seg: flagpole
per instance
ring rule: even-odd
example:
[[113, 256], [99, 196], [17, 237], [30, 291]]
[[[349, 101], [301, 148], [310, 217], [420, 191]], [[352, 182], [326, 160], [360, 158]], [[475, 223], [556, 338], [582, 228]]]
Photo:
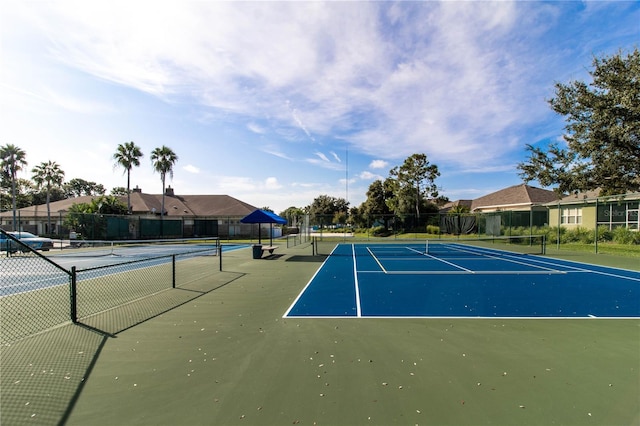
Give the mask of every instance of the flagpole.
[[[349, 194], [348, 181], [349, 183], [348, 176], [349, 163], [348, 150], [348, 143], [346, 146], [346, 160], [345, 177], [346, 197], [347, 204], [349, 200]], [[347, 208], [347, 215], [348, 213], [348, 206]]]

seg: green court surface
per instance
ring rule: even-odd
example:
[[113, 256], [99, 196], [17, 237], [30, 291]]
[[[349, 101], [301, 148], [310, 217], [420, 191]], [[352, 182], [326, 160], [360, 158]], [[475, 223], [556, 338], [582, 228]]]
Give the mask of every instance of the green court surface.
[[250, 249], [231, 251], [224, 259], [223, 270], [196, 283], [199, 289], [216, 288], [151, 319], [113, 335], [101, 334], [93, 328], [66, 325], [2, 348], [2, 424], [133, 425], [541, 425], [631, 425], [640, 423], [640, 320], [630, 319], [564, 319], [524, 320], [484, 319], [282, 318], [284, 314], [325, 258], [311, 255], [311, 247], [280, 247], [276, 255], [254, 260]]

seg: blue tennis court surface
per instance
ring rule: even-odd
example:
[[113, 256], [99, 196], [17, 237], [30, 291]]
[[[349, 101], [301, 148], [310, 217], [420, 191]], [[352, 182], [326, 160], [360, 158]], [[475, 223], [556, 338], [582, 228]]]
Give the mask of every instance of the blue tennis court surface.
[[511, 253], [507, 251], [454, 244], [433, 248], [419, 244], [384, 245], [338, 244], [283, 317], [448, 317], [536, 318], [640, 318], [640, 272], [591, 265], [532, 255]]
[[[172, 254], [179, 255], [179, 261], [205, 254], [216, 250], [216, 244], [200, 244], [187, 246], [175, 246], [165, 245], [157, 247], [137, 247], [117, 248], [114, 252], [112, 248], [85, 250], [77, 249], [71, 249], [58, 252], [52, 251], [46, 256], [62, 269], [68, 271], [75, 267], [80, 271], [95, 269], [100, 271], [93, 276], [104, 276], [116, 273], [129, 272], [158, 265], [170, 263]], [[42, 275], [35, 267], [28, 268], [29, 262], [36, 266], [39, 259], [35, 257], [8, 257], [3, 253], [0, 258], [0, 271], [9, 278], [8, 268], [2, 263], [18, 260], [24, 265], [23, 270], [14, 269], [11, 278], [20, 277], [19, 283], [0, 282], [0, 297], [62, 285], [69, 285], [69, 275], [62, 272]], [[220, 246], [223, 253], [249, 247], [249, 244], [224, 244]], [[105, 267], [119, 265], [118, 269], [110, 269]]]

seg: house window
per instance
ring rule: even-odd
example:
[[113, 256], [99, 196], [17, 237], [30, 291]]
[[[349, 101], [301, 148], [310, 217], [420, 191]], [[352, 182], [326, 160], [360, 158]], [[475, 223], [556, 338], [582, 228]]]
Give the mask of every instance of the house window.
[[602, 225], [607, 226], [610, 230], [616, 227], [622, 226], [632, 230], [637, 230], [640, 228], [639, 211], [639, 204], [636, 200], [631, 202], [623, 202], [604, 204], [598, 207], [598, 225]]
[[640, 210], [636, 209], [636, 210], [629, 209], [627, 213], [627, 227], [630, 229], [635, 230], [639, 230], [640, 228]]
[[582, 208], [563, 208], [562, 210], [561, 223], [564, 224], [582, 224]]

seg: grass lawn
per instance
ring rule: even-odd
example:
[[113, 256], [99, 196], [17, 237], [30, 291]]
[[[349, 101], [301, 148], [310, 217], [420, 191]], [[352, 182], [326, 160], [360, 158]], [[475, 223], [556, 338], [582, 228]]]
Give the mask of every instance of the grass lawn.
[[[323, 262], [322, 256], [312, 256], [310, 246], [280, 247], [276, 256], [253, 260], [250, 248], [231, 252], [223, 258], [223, 271], [208, 278], [216, 289], [145, 322], [111, 336], [70, 324], [12, 345], [10, 355], [15, 367], [10, 377], [3, 377], [3, 424], [134, 425], [474, 425], [631, 425], [640, 423], [640, 320], [557, 319], [527, 320], [459, 319], [282, 319], [284, 313]], [[200, 289], [206, 288], [207, 282], [197, 283]], [[583, 261], [578, 253], [572, 258]]]

